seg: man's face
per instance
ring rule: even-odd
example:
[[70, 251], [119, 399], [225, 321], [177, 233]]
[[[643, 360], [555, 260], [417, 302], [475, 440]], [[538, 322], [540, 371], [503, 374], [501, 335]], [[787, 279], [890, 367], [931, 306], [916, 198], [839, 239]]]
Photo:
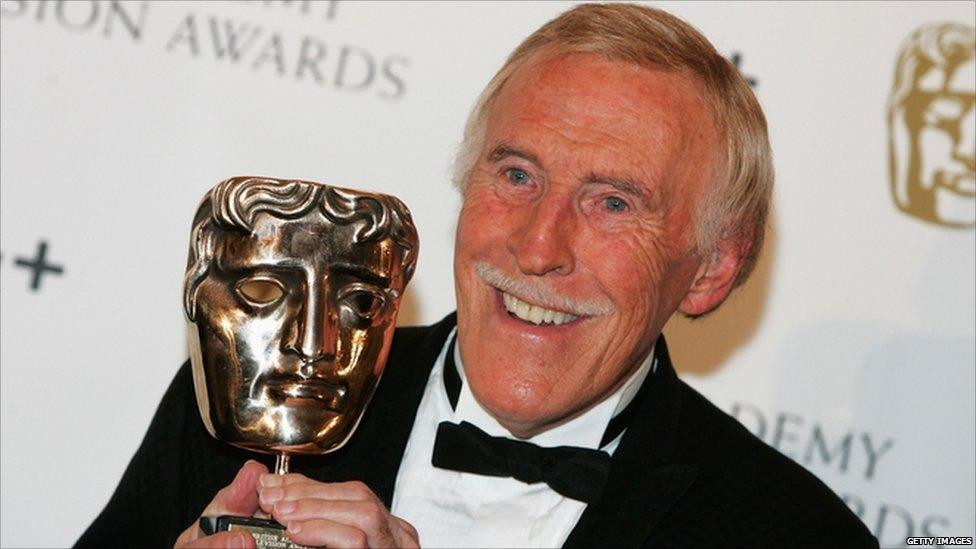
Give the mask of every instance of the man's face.
[[338, 447], [351, 434], [375, 388], [389, 348], [398, 304], [389, 289], [403, 290], [399, 251], [390, 240], [354, 244], [355, 225], [333, 224], [315, 210], [301, 219], [287, 220], [259, 214], [252, 235], [218, 230], [211, 269], [196, 291], [196, 322], [191, 328], [191, 355], [202, 414], [218, 438], [233, 444], [259, 450], [275, 449], [301, 453], [322, 453]]
[[963, 63], [921, 68], [916, 74], [912, 90], [895, 109], [892, 129], [894, 178], [893, 189], [899, 207], [910, 214], [938, 223], [954, 226], [972, 226], [976, 221], [976, 100], [976, 60], [971, 58]]
[[568, 419], [608, 396], [625, 381], [648, 353], [665, 322], [682, 301], [702, 263], [693, 253], [695, 211], [711, 178], [718, 138], [697, 86], [690, 76], [607, 61], [595, 55], [578, 54], [558, 57], [535, 57], [519, 68], [499, 94], [489, 114], [484, 145], [467, 185], [458, 227], [455, 258], [459, 345], [467, 378], [478, 401], [517, 436], [529, 436]]

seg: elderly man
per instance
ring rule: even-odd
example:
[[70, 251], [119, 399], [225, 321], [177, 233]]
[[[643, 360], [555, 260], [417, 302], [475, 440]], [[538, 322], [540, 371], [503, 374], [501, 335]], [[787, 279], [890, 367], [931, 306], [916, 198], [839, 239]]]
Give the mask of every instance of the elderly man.
[[265, 467], [210, 439], [199, 422], [187, 367], [180, 371], [113, 499], [78, 545], [124, 540], [126, 545], [171, 544], [181, 547], [240, 546], [254, 544], [248, 533], [228, 532], [205, 537], [195, 523], [198, 514], [272, 515], [296, 542], [311, 546], [651, 546], [878, 545], [861, 523], [823, 483], [758, 440], [676, 377], [660, 330], [674, 312], [698, 317], [716, 308], [749, 273], [760, 247], [772, 182], [772, 168], [764, 117], [748, 85], [697, 31], [660, 10], [629, 5], [581, 5], [548, 23], [522, 43], [488, 86], [469, 120], [457, 166], [457, 183], [463, 198], [455, 251], [457, 313], [431, 327], [398, 329], [383, 380], [355, 438], [339, 453], [295, 464], [305, 475], [269, 476]]

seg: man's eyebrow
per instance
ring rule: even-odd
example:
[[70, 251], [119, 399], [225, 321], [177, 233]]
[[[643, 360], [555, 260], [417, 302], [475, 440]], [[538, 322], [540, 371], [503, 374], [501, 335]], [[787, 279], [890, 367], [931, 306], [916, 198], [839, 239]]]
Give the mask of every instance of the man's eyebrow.
[[617, 178], [603, 175], [592, 172], [587, 175], [586, 180], [588, 183], [607, 185], [637, 198], [649, 209], [654, 209], [659, 202], [657, 194], [649, 190], [647, 185], [641, 184], [630, 180]]
[[522, 158], [537, 165], [540, 165], [538, 158], [532, 153], [514, 148], [506, 144], [501, 144], [493, 149], [488, 156], [488, 162], [496, 162], [504, 158], [511, 156]]

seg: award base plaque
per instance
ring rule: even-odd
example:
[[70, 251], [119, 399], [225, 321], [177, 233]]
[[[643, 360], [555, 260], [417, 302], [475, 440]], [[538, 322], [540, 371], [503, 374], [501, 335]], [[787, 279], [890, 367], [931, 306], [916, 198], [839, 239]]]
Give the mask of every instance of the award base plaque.
[[225, 515], [217, 517], [201, 517], [199, 524], [205, 535], [210, 535], [224, 531], [244, 530], [251, 533], [258, 549], [309, 549], [290, 540], [285, 533], [285, 527], [272, 520]]
[[[205, 536], [225, 531], [243, 530], [251, 533], [255, 541], [257, 549], [311, 549], [295, 543], [288, 538], [285, 532], [286, 528], [275, 520], [228, 515], [223, 515], [215, 517], [204, 516], [200, 518], [199, 525]], [[290, 465], [290, 456], [285, 453], [281, 453], [276, 456], [275, 473], [279, 475], [288, 474]]]

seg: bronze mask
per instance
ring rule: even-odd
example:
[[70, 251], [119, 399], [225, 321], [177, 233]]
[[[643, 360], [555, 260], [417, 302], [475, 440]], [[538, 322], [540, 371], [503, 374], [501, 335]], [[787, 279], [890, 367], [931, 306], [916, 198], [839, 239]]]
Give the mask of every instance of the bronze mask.
[[888, 103], [889, 163], [892, 195], [899, 209], [917, 218], [947, 227], [970, 228], [976, 226], [976, 31], [973, 27], [958, 23], [931, 23], [921, 27], [905, 41], [899, 54], [894, 81]]
[[419, 240], [408, 209], [395, 197], [339, 188], [312, 182], [239, 176], [220, 183], [206, 195], [195, 215], [184, 287], [184, 308], [189, 324], [189, 345], [197, 400], [204, 423], [213, 436], [236, 446], [267, 453], [326, 453], [340, 448], [352, 435], [380, 379], [387, 358], [402, 293], [414, 270]]

